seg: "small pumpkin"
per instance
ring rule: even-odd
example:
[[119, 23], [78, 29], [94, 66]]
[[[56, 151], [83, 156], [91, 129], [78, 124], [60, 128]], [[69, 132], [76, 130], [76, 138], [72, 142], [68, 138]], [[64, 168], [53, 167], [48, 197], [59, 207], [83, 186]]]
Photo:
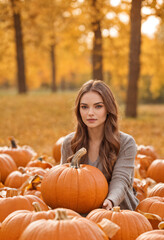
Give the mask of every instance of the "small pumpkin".
[[157, 183], [162, 182], [164, 183], [164, 159], [157, 159], [153, 161], [149, 167], [147, 171], [147, 177], [154, 179]]
[[160, 183], [156, 184], [153, 188], [152, 187], [148, 193], [148, 197], [159, 196], [160, 197], [164, 197], [164, 183]]
[[145, 216], [137, 212], [129, 210], [120, 210], [120, 207], [116, 206], [118, 207], [113, 207], [113, 209], [111, 210], [101, 209], [97, 209], [93, 210], [88, 214], [86, 218], [93, 221], [97, 223], [103, 219], [104, 218], [106, 218], [110, 220], [119, 226], [120, 226], [120, 229], [114, 237], [112, 237], [112, 240], [135, 240], [138, 236], [144, 232], [152, 230], [152, 226], [151, 225]]
[[110, 238], [118, 231], [119, 227], [115, 225], [115, 227], [114, 232], [110, 231], [109, 230], [108, 235], [107, 235], [104, 229], [109, 227], [110, 224], [113, 228], [113, 224], [107, 220], [106, 221], [108, 226], [105, 226], [104, 221], [103, 224], [99, 223], [99, 225], [98, 225], [93, 222], [88, 220], [88, 219], [81, 217], [75, 217], [70, 219], [64, 211], [58, 211], [56, 212], [56, 216], [55, 220], [50, 220], [52, 219], [46, 220], [44, 219], [35, 221], [28, 225], [27, 227], [21, 235], [19, 239], [20, 240], [34, 240], [38, 239], [41, 240], [45, 240], [45, 238], [51, 240], [57, 239], [78, 240], [84, 239], [87, 240], [108, 240], [110, 236]]
[[83, 164], [79, 164], [80, 159], [86, 152], [87, 149], [83, 148], [76, 152], [73, 158], [71, 163], [67, 163], [62, 165], [57, 165], [50, 169], [45, 175], [42, 181], [41, 186], [41, 190], [42, 196], [47, 205], [53, 208], [62, 207], [71, 209], [79, 213], [87, 213], [93, 209], [97, 208], [101, 206], [108, 192], [108, 184], [106, 179], [102, 172], [97, 168], [89, 165]]
[[11, 172], [7, 177], [5, 181], [5, 186], [7, 186], [13, 188], [17, 188], [21, 187], [21, 186], [31, 175], [25, 171], [25, 169], [21, 167], [19, 167], [18, 170]]
[[61, 155], [61, 147], [63, 142], [65, 138], [66, 137], [60, 137], [55, 143], [53, 147], [52, 154], [53, 158], [54, 158], [56, 163], [59, 164], [60, 163]]
[[39, 167], [44, 169], [51, 168], [54, 166], [49, 162], [46, 161], [47, 157], [44, 155], [37, 158], [38, 159], [33, 159], [29, 162], [27, 163], [26, 167]]
[[16, 164], [10, 155], [6, 154], [0, 154], [0, 180], [3, 184], [4, 183], [8, 175], [13, 171], [17, 170], [17, 168]]
[[17, 166], [17, 167], [22, 166], [26, 166], [26, 165], [33, 157], [37, 155], [37, 153], [29, 146], [25, 146], [27, 145], [21, 146], [17, 145], [15, 139], [12, 137], [9, 138], [9, 139], [11, 143], [11, 147], [0, 147], [0, 153], [5, 153], [11, 156], [15, 162]]

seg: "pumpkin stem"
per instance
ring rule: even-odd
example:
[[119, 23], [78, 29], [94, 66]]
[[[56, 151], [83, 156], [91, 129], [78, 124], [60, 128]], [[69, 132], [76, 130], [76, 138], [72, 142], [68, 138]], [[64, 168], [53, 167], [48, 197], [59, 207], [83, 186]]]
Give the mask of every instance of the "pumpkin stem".
[[69, 219], [65, 210], [63, 209], [57, 209], [55, 212], [55, 220], [64, 220]]
[[118, 206], [116, 206], [111, 209], [115, 212], [120, 212], [120, 207]]
[[102, 229], [109, 238], [110, 239], [117, 233], [120, 228], [118, 225], [111, 221], [105, 218], [103, 218], [97, 225]]
[[18, 172], [19, 170], [22, 174], [26, 173], [26, 171], [24, 167], [20, 166], [18, 168]]
[[38, 156], [38, 160], [42, 162], [44, 160], [46, 160], [46, 157], [47, 156], [43, 155], [39, 157]]
[[9, 138], [11, 145], [12, 148], [17, 148], [17, 145], [15, 140], [14, 137], [9, 137]]
[[13, 188], [14, 189], [7, 189], [6, 192], [6, 198], [9, 197], [18, 196], [19, 194], [18, 195], [18, 190]]
[[34, 208], [35, 213], [36, 212], [38, 212], [42, 211], [42, 210], [38, 202], [33, 202], [32, 204]]
[[84, 148], [82, 148], [78, 150], [74, 155], [71, 162], [71, 166], [72, 168], [76, 168], [76, 169], [80, 167], [79, 161], [83, 155], [85, 155], [87, 152], [88, 151]]

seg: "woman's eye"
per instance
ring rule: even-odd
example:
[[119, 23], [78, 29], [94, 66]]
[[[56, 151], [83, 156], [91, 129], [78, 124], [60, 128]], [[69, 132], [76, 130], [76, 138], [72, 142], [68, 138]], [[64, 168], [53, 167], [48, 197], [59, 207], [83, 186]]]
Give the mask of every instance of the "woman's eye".
[[82, 109], [87, 109], [87, 106], [81, 106]]
[[96, 105], [96, 108], [102, 108], [102, 105]]

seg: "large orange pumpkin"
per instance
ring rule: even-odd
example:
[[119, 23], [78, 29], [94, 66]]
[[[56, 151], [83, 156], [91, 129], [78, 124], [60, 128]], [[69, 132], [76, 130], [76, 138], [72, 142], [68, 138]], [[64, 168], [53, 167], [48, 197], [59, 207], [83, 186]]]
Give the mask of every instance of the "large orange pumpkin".
[[[58, 209], [46, 211], [42, 211], [36, 202], [35, 204], [34, 202], [35, 210], [36, 211], [22, 210], [18, 210], [8, 215], [2, 223], [1, 230], [1, 239], [6, 240], [17, 240], [25, 229], [30, 223], [40, 219], [54, 219], [57, 211], [62, 209]], [[69, 209], [65, 209], [66, 212], [68, 216], [72, 216], [73, 217], [78, 216], [76, 217], [81, 217], [79, 214]]]
[[16, 164], [12, 158], [12, 157], [7, 154], [0, 154], [0, 181], [4, 183], [6, 178], [7, 178], [7, 177], [11, 172], [16, 170], [17, 168]]
[[21, 146], [17, 145], [15, 140], [12, 136], [10, 139], [11, 143], [11, 147], [0, 147], [0, 153], [5, 153], [11, 156], [15, 162], [17, 166], [17, 167], [22, 166], [26, 166], [26, 165], [31, 159], [37, 155], [37, 153], [29, 146], [25, 146], [27, 145]]
[[54, 158], [56, 163], [60, 163], [61, 155], [61, 147], [65, 137], [60, 137], [55, 143], [53, 147], [52, 153], [53, 157]]
[[155, 180], [157, 183], [162, 182], [164, 183], [164, 159], [157, 159], [153, 161], [149, 167], [147, 171], [147, 177], [149, 177]]
[[79, 165], [78, 160], [86, 153], [86, 149], [82, 148], [75, 154], [70, 164], [57, 165], [49, 170], [44, 177], [41, 184], [41, 190], [42, 196], [45, 202], [52, 208], [62, 207], [71, 209], [79, 213], [87, 213], [93, 209], [97, 208], [101, 206], [108, 192], [108, 184], [106, 179], [102, 172], [98, 168], [88, 165], [83, 164]]
[[31, 210], [32, 212], [33, 208], [32, 204], [33, 202], [37, 202], [39, 203], [42, 210], [48, 210], [48, 206], [39, 198], [37, 196], [31, 195], [27, 195], [25, 196], [16, 196], [5, 198], [0, 198], [0, 222], [1, 222], [11, 213], [17, 210], [25, 209], [27, 210]]
[[[75, 217], [71, 219], [66, 215], [61, 215], [61, 213], [57, 215], [55, 220], [46, 220], [44, 219], [35, 221], [30, 224], [29, 224], [20, 237], [19, 240], [37, 240], [35, 239], [44, 240], [46, 239], [51, 240], [58, 239], [65, 240], [63, 239], [72, 240], [83, 240], [81, 239], [90, 240], [108, 240], [110, 236], [110, 234], [108, 235], [103, 231], [103, 228], [100, 224], [99, 226], [93, 222], [85, 218], [81, 217]], [[113, 235], [112, 233], [111, 236]]]
[[112, 237], [112, 240], [135, 240], [138, 236], [144, 232], [152, 230], [152, 227], [147, 218], [140, 214], [134, 211], [126, 210], [120, 210], [120, 207], [114, 207], [113, 210], [100, 209], [96, 209], [92, 211], [87, 215], [87, 219], [89, 219], [97, 223], [103, 219], [104, 218], [106, 218], [110, 220], [119, 226], [120, 226], [120, 229], [114, 237]]
[[136, 240], [164, 240], [164, 230], [152, 230], [154, 231], [149, 231], [144, 233], [139, 236]]

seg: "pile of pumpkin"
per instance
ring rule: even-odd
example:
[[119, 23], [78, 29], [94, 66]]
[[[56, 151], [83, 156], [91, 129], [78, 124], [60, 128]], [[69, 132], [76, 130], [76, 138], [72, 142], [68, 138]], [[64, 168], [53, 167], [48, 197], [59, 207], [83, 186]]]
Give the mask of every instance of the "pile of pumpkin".
[[59, 165], [61, 150], [61, 146], [63, 138], [56, 142], [53, 149], [53, 154], [56, 164], [52, 164], [51, 158], [46, 156], [38, 156], [36, 152], [29, 146], [20, 146], [16, 144], [14, 138], [10, 138], [11, 143], [11, 147], [0, 147], [0, 240], [30, 240], [55, 239], [60, 240], [64, 239], [73, 240], [79, 240], [83, 239], [88, 240], [96, 239], [129, 240], [164, 240], [164, 160], [158, 158], [153, 148], [148, 146], [138, 146], [138, 152], [135, 161], [135, 171], [134, 186], [140, 203], [135, 211], [125, 210], [120, 210], [119, 206], [115, 206], [112, 210], [107, 210], [100, 208], [108, 192], [108, 184], [103, 174], [95, 167], [78, 163], [80, 159], [86, 153], [86, 149], [82, 148], [73, 157], [71, 163]]

